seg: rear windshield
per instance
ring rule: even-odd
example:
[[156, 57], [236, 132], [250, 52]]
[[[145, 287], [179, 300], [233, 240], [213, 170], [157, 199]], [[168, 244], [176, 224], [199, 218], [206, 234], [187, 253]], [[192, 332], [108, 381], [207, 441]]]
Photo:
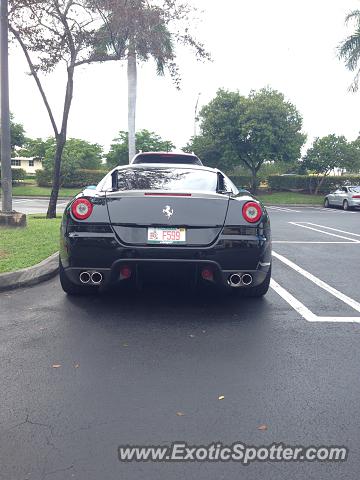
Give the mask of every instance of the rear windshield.
[[207, 191], [216, 192], [218, 179], [216, 173], [211, 171], [180, 168], [149, 168], [145, 169], [139, 168], [119, 170], [119, 178], [118, 182], [119, 190], [160, 190], [178, 192]]
[[189, 164], [202, 165], [201, 161], [195, 156], [187, 155], [183, 155], [179, 154], [179, 155], [160, 153], [158, 154], [154, 153], [150, 154], [139, 155], [134, 159], [133, 164], [145, 163], [150, 164], [158, 163], [179, 164]]
[[360, 186], [355, 186], [353, 187], [349, 187], [349, 190], [352, 192], [356, 193], [360, 193]]

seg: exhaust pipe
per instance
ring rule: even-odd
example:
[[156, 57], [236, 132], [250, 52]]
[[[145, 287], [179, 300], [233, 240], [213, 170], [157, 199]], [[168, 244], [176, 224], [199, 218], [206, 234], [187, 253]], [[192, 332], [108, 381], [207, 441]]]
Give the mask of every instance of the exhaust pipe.
[[239, 274], [235, 273], [235, 274], [230, 275], [229, 280], [228, 280], [231, 287], [240, 287], [241, 285], [241, 277]]
[[94, 285], [98, 285], [102, 282], [103, 278], [103, 275], [99, 272], [93, 272], [91, 276], [91, 280]]
[[90, 282], [91, 278], [90, 273], [88, 272], [81, 272], [79, 276], [80, 282], [84, 284], [88, 284]]
[[242, 281], [243, 285], [248, 286], [250, 286], [253, 282], [253, 278], [251, 274], [250, 274], [247, 273], [242, 276]]

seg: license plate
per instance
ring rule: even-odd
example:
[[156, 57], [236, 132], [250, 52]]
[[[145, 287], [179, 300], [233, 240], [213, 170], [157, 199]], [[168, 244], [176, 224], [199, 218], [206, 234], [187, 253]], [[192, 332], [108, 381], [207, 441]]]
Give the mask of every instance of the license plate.
[[152, 228], [148, 228], [148, 243], [159, 244], [181, 244], [186, 243], [186, 228], [156, 228], [150, 227]]

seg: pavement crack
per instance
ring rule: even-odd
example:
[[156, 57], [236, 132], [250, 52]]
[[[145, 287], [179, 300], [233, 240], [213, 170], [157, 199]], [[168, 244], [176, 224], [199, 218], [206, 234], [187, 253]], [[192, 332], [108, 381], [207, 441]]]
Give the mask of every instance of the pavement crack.
[[55, 470], [48, 472], [44, 472], [42, 475], [42, 476], [41, 480], [43, 480], [47, 477], [54, 474], [59, 473], [65, 472], [70, 470], [74, 468], [74, 465], [70, 465], [70, 466], [63, 468]]

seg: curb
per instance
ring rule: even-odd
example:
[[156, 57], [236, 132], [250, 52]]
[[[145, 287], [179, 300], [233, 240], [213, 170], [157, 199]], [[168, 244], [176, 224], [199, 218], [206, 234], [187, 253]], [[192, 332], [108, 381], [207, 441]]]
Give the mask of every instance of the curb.
[[12, 290], [13, 289], [35, 285], [45, 281], [53, 277], [58, 273], [59, 265], [59, 252], [57, 252], [33, 267], [26, 268], [13, 272], [0, 274], [0, 291]]

